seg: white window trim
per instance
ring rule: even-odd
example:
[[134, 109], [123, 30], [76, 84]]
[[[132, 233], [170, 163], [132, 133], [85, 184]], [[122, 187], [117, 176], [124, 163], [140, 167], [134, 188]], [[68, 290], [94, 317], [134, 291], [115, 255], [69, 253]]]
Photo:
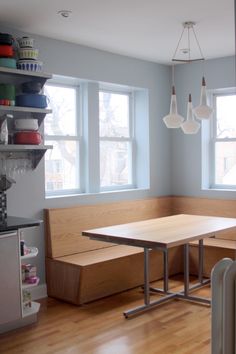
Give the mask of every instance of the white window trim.
[[[79, 122], [77, 126], [80, 132], [79, 137], [79, 148], [80, 154], [79, 159], [80, 189], [76, 189], [56, 191], [46, 193], [45, 197], [48, 198], [74, 197], [79, 196], [97, 195], [105, 193], [126, 193], [135, 192], [141, 190], [148, 190], [150, 187], [150, 159], [149, 136], [149, 104], [148, 89], [116, 84], [117, 83], [105, 83], [69, 77], [58, 76], [54, 76], [52, 80], [48, 81], [46, 85], [53, 85], [65, 87], [78, 87], [79, 91], [77, 109], [77, 115], [79, 115]], [[130, 108], [132, 112], [132, 125], [130, 125], [133, 140], [132, 143], [132, 161], [136, 161], [132, 165], [131, 171], [133, 180], [133, 184], [128, 184], [120, 186], [116, 186], [100, 187], [100, 173], [99, 144], [100, 140], [99, 133], [99, 91], [108, 91], [120, 94], [130, 94]], [[46, 135], [45, 140], [54, 139], [54, 136]], [[64, 136], [59, 136], [58, 139], [64, 139]], [[70, 136], [69, 139], [75, 138]], [[124, 141], [127, 139], [123, 137]]]

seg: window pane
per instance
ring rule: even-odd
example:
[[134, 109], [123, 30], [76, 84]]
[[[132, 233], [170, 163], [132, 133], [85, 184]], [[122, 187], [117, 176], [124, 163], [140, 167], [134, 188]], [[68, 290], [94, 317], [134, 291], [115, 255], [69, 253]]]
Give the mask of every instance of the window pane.
[[78, 151], [79, 153], [78, 143], [74, 141], [47, 141], [47, 145], [53, 145], [53, 149], [46, 152], [45, 157], [45, 187], [47, 192], [58, 191], [62, 190], [75, 189], [79, 189], [79, 164]]
[[232, 185], [236, 185], [236, 142], [217, 142], [215, 146], [215, 164], [216, 168], [215, 177], [215, 183], [218, 184]]
[[129, 156], [130, 152], [129, 146], [130, 144], [126, 142], [121, 142], [102, 141], [100, 144], [100, 181], [101, 187], [108, 186], [112, 186], [125, 185], [130, 183], [130, 173], [128, 161], [132, 161]]
[[47, 115], [44, 121], [45, 133], [47, 135], [65, 135], [76, 136], [76, 89], [67, 87], [57, 86], [45, 85], [45, 93], [49, 99], [49, 107], [53, 113]]
[[125, 94], [121, 94], [105, 92], [99, 92], [99, 109], [100, 131], [100, 137], [129, 137], [129, 95]]
[[235, 122], [236, 112], [236, 95], [230, 95], [226, 96], [217, 96], [216, 99], [217, 124], [216, 135], [217, 133], [217, 138], [224, 138], [226, 137], [231, 138], [235, 138], [236, 136], [236, 126]]

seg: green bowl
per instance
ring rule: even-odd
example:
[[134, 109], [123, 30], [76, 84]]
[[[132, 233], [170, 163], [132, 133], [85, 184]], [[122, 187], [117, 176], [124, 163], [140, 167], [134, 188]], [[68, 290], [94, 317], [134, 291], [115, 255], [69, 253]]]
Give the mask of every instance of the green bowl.
[[16, 59], [12, 58], [0, 58], [0, 66], [3, 67], [13, 68], [16, 69]]
[[15, 86], [12, 84], [0, 84], [0, 99], [11, 100], [15, 100]]

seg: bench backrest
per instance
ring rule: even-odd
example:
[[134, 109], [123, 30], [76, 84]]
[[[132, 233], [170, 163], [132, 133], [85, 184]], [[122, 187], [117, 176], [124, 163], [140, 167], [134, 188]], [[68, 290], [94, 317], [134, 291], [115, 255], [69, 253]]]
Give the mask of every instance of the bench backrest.
[[[236, 218], [236, 199], [217, 199], [205, 198], [178, 196], [174, 196], [176, 197], [172, 197], [172, 214], [181, 214], [206, 215], [212, 216], [227, 217]], [[236, 235], [235, 228], [231, 230], [227, 230], [219, 232], [216, 235], [217, 238], [232, 240], [236, 240]]]
[[104, 242], [91, 240], [85, 236], [81, 236], [82, 231], [99, 227], [103, 227], [159, 217], [171, 215], [171, 197], [160, 197], [147, 199], [102, 204], [88, 205], [83, 205], [65, 208], [45, 209], [46, 243], [46, 253], [47, 257], [54, 258], [101, 248], [114, 246], [115, 245]]

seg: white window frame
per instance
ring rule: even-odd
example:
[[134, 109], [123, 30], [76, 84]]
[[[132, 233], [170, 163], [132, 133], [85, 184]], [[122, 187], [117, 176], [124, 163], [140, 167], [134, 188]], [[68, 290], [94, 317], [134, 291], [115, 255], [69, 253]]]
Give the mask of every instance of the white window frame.
[[221, 89], [223, 90], [218, 90], [213, 93], [212, 96], [212, 101], [214, 110], [213, 117], [211, 125], [211, 132], [210, 153], [210, 187], [211, 189], [232, 190], [236, 190], [236, 183], [235, 185], [217, 184], [215, 180], [215, 173], [216, 169], [215, 162], [215, 157], [216, 159], [215, 153], [216, 149], [215, 148], [217, 142], [236, 142], [236, 138], [217, 138], [217, 107], [216, 103], [217, 97], [224, 96], [229, 96], [236, 95], [235, 90], [236, 89]]
[[[135, 131], [134, 108], [134, 96], [132, 90], [119, 90], [111, 88], [104, 88], [100, 87], [98, 94], [101, 92], [124, 95], [128, 96], [129, 100], [129, 137], [101, 137], [99, 133], [99, 149], [100, 147], [100, 142], [104, 141], [113, 142], [128, 142], [130, 150], [127, 155], [130, 156], [129, 165], [129, 169], [130, 183], [118, 186], [119, 185], [109, 186], [100, 186], [100, 191], [110, 191], [123, 190], [132, 189], [136, 188], [135, 177], [136, 164], [135, 145]], [[100, 175], [99, 178], [100, 181]]]
[[82, 152], [82, 128], [81, 111], [81, 107], [80, 86], [77, 84], [73, 84], [60, 82], [56, 80], [51, 81], [46, 83], [45, 86], [63, 87], [67, 88], [71, 88], [75, 89], [76, 95], [76, 135], [72, 136], [70, 135], [48, 135], [44, 134], [44, 138], [45, 142], [50, 141], [73, 141], [77, 142], [78, 151], [77, 152], [78, 159], [77, 164], [78, 168], [77, 172], [77, 176], [78, 188], [70, 189], [66, 189], [51, 191], [46, 191], [46, 175], [45, 178], [45, 193], [46, 197], [61, 196], [67, 195], [80, 194], [82, 189], [82, 178], [81, 174], [82, 166], [82, 158], [81, 160]]

